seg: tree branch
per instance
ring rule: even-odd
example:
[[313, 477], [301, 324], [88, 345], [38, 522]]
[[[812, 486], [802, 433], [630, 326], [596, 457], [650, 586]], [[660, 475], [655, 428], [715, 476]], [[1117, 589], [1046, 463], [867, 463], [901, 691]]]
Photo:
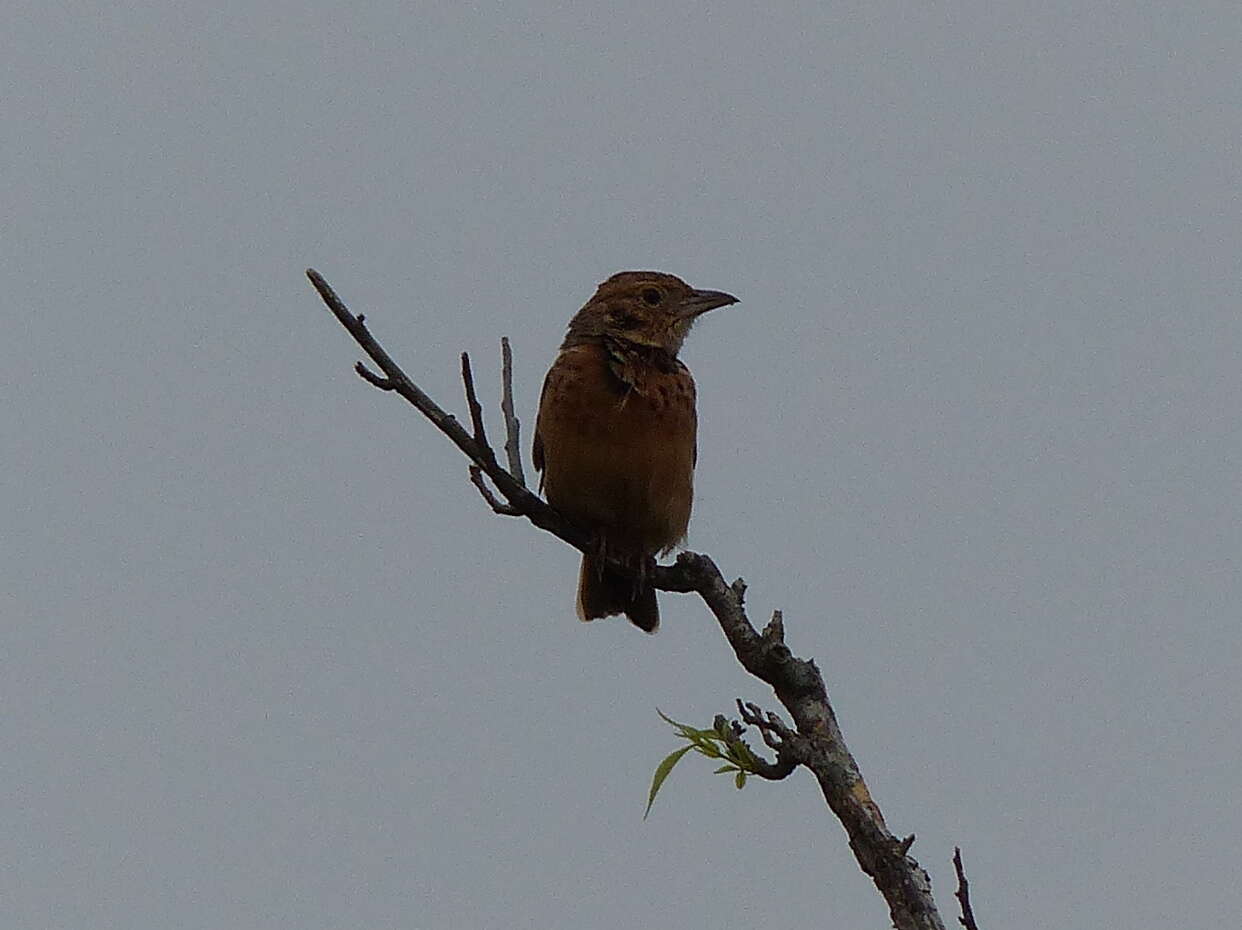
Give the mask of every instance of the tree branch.
[[768, 780], [781, 780], [791, 774], [799, 765], [804, 764], [807, 746], [796, 734], [788, 729], [776, 714], [770, 712], [765, 716], [757, 706], [737, 699], [736, 704], [742, 721], [757, 728], [765, 744], [777, 753], [775, 764], [770, 764], [761, 759], [757, 760], [759, 764], [755, 768], [755, 773]]
[[478, 465], [472, 464], [468, 467], [471, 482], [478, 490], [485, 501], [496, 514], [507, 516], [522, 516], [521, 511], [497, 499], [491, 490], [486, 484], [481, 470]]
[[483, 419], [482, 408], [477, 398], [469, 355], [465, 352], [461, 352], [461, 373], [468, 407], [471, 417], [473, 438], [478, 445], [483, 448], [490, 448]]
[[[740, 578], [730, 585], [708, 555], [683, 551], [672, 566], [657, 566], [649, 578], [662, 591], [698, 594], [715, 617], [740, 663], [749, 673], [770, 685], [792, 718], [796, 732], [753, 705], [741, 709], [744, 719], [749, 713], [767, 742], [770, 735], [779, 742], [815, 775], [827, 803], [847, 831], [851, 848], [862, 870], [871, 877], [888, 904], [893, 924], [900, 930], [944, 930], [925, 870], [907, 853], [914, 837], [899, 839], [889, 831], [846, 744], [815, 661], [795, 657], [784, 643], [783, 621], [778, 611], [761, 633], [751, 624], [744, 607], [745, 584]], [[418, 409], [472, 461], [471, 478], [495, 512], [522, 516], [583, 552], [591, 543], [590, 534], [568, 521], [527, 488], [521, 474], [516, 417], [512, 417], [511, 364], [504, 343], [507, 443], [510, 470], [503, 469], [483, 436], [478, 416], [474, 438], [407, 377], [365, 327], [362, 315], [353, 315], [321, 276], [311, 268], [306, 274], [330, 310], [383, 373], [382, 378], [358, 364], [357, 373], [377, 388], [398, 393]], [[502, 503], [486, 489], [481, 475], [488, 477], [508, 503]], [[782, 762], [779, 751], [774, 770], [790, 762]], [[467, 380], [468, 397], [473, 395], [472, 381]], [[463, 374], [470, 370], [464, 359]]]
[[954, 852], [953, 862], [958, 882], [958, 887], [955, 893], [961, 908], [961, 915], [958, 920], [965, 930], [979, 930], [973, 912], [969, 896], [969, 885], [965, 874], [961, 856], [960, 848], [955, 847]]
[[501, 337], [502, 355], [502, 396], [501, 407], [506, 426], [506, 436], [505, 449], [509, 470], [520, 484], [525, 485], [520, 442], [520, 422], [515, 413], [512, 386], [512, 354], [508, 337]]

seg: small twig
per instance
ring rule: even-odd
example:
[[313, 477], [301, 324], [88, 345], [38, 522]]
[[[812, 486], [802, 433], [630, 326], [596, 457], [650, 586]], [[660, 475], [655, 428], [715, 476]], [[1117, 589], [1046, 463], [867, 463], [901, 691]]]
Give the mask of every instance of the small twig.
[[747, 724], [754, 726], [759, 730], [765, 744], [778, 752], [791, 748], [798, 735], [790, 730], [776, 713], [770, 712], [765, 713], [757, 705], [748, 702], [744, 704], [741, 699], [737, 699], [736, 704], [743, 721]]
[[958, 920], [966, 930], [978, 930], [978, 926], [975, 920], [969, 896], [969, 885], [965, 874], [959, 847], [955, 847], [953, 862], [958, 881], [958, 888], [954, 895], [960, 903], [962, 914]]
[[387, 378], [379, 375], [370, 370], [363, 362], [360, 361], [355, 364], [355, 372], [365, 380], [381, 390], [388, 391], [392, 391], [397, 389], [397, 385], [391, 378]]
[[483, 418], [482, 408], [477, 398], [469, 356], [467, 352], [461, 352], [461, 374], [471, 418], [473, 431], [473, 437], [480, 446], [490, 449], [490, 444], [487, 439]]
[[502, 396], [501, 407], [506, 427], [506, 439], [504, 447], [510, 472], [519, 484], [526, 486], [522, 461], [520, 439], [520, 422], [515, 412], [512, 384], [512, 355], [508, 337], [501, 338], [502, 359]]
[[759, 706], [736, 699], [736, 705], [743, 722], [757, 728], [765, 745], [774, 750], [777, 757], [774, 764], [760, 759], [757, 774], [769, 780], [779, 780], [789, 776], [803, 761], [802, 751], [804, 747], [797, 734], [790, 730], [776, 714], [769, 712], [765, 717]]
[[383, 372], [384, 377], [375, 374], [360, 363], [355, 368], [360, 377], [382, 390], [397, 392], [425, 416], [486, 474], [509, 503], [539, 527], [551, 531], [584, 552], [591, 543], [590, 535], [567, 521], [498, 464], [494, 452], [490, 447], [475, 440], [458, 422], [455, 417], [445, 411], [414, 383], [371, 335], [362, 318], [353, 314], [321, 275], [313, 269], [307, 269], [307, 276], [330, 311]]
[[508, 516], [522, 516], [522, 511], [497, 499], [485, 483], [482, 471], [477, 465], [471, 464], [469, 468], [470, 481], [479, 491], [485, 501], [495, 513]]

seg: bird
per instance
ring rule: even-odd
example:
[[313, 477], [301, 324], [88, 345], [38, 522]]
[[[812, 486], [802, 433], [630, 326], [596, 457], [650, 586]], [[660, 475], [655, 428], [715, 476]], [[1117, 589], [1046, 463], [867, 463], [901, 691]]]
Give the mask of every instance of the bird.
[[[533, 464], [541, 474], [540, 487], [551, 507], [590, 533], [593, 543], [581, 560], [576, 609], [582, 621], [622, 614], [646, 633], [656, 632], [660, 612], [649, 576], [656, 555], [666, 554], [685, 538], [691, 512], [697, 449], [696, 385], [690, 371], [677, 357], [691, 326], [703, 313], [739, 302], [733, 295], [720, 291], [694, 289], [674, 275], [653, 271], [622, 271], [608, 278], [569, 322], [566, 336], [542, 386], [533, 443]], [[630, 569], [624, 574], [607, 563], [611, 558]]]

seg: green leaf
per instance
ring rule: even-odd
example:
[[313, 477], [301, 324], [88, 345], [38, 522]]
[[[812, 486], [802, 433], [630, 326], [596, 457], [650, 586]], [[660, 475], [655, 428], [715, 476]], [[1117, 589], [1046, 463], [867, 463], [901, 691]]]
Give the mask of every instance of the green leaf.
[[703, 742], [695, 741], [694, 748], [701, 754], [708, 758], [721, 759], [725, 757], [717, 747], [712, 743], [704, 741]]
[[693, 728], [678, 722], [669, 717], [657, 708], [657, 712], [660, 717], [676, 729], [680, 731], [681, 735], [688, 737], [689, 733], [695, 732]]
[[735, 778], [735, 782], [736, 788], [740, 790], [744, 787], [746, 780], [746, 773], [739, 770]]
[[694, 728], [676, 721], [664, 714], [657, 707], [657, 712], [662, 719], [673, 727], [681, 738], [693, 741], [698, 731]]
[[720, 774], [729, 772], [734, 771], [738, 771], [735, 765], [725, 765], [715, 770], [712, 774]]
[[646, 810], [643, 818], [646, 819], [654, 802], [657, 793], [675, 765], [694, 746], [688, 745], [671, 753], [659, 764], [654, 774]]
[[757, 758], [749, 748], [743, 745], [739, 745], [737, 754], [740, 766], [749, 770], [754, 770]]

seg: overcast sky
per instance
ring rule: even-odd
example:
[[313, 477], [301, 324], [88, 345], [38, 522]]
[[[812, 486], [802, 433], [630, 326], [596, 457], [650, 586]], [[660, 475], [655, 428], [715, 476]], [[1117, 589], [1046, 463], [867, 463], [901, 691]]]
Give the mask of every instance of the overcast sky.
[[318, 268], [424, 388], [461, 413], [456, 353], [471, 350], [483, 392], [495, 399], [498, 337], [510, 335], [527, 439], [541, 379], [572, 314], [611, 272], [654, 267], [742, 299], [702, 320], [682, 353], [700, 386], [700, 459], [690, 543], [748, 582], [755, 619], [783, 608], [791, 647], [819, 662], [849, 742], [895, 834], [914, 833], [947, 923], [953, 921], [952, 846], [962, 846], [983, 928], [1225, 926], [1235, 921], [1242, 768], [1239, 230], [1242, 219], [1242, 17], [1234, 3], [893, 3], [815, 4], [19, 3], [1, 37], [4, 340], [0, 340], [3, 530], [0, 644], [0, 923], [19, 928], [715, 928], [888, 927], [888, 913], [807, 774], [738, 792], [703, 759], [686, 758], [642, 821], [652, 769], [677, 744], [655, 709], [703, 726], [740, 696], [774, 708], [771, 692], [742, 673], [700, 602], [662, 595], [663, 629], [649, 638], [618, 619], [580, 625], [572, 610], [577, 554], [529, 526], [492, 516], [467, 482], [464, 460], [409, 408], [351, 373], [358, 350], [322, 307], [302, 271]]

